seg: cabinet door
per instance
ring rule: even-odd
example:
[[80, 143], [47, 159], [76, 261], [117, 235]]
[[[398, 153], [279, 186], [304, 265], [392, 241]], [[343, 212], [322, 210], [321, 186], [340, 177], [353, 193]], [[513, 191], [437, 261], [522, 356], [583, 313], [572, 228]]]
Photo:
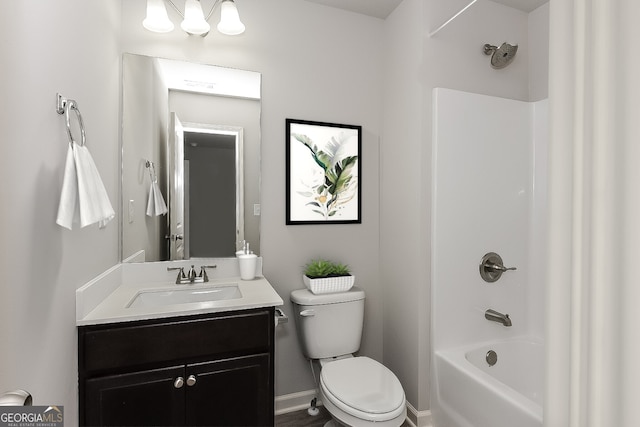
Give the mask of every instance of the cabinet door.
[[175, 426], [184, 425], [185, 392], [184, 377], [184, 366], [179, 366], [127, 374], [101, 377], [87, 380], [85, 393], [86, 401], [84, 425], [92, 426]]
[[190, 426], [272, 426], [274, 422], [273, 417], [273, 387], [270, 383], [270, 354], [255, 355], [198, 364], [188, 365], [186, 371], [186, 380], [190, 378], [193, 385], [186, 387], [186, 424]]

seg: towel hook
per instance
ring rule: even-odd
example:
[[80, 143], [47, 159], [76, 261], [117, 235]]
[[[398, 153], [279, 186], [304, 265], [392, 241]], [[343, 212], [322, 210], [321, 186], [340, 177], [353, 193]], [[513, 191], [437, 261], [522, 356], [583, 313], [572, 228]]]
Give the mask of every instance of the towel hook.
[[61, 115], [65, 115], [67, 131], [68, 137], [71, 144], [75, 141], [72, 132], [70, 122], [70, 110], [74, 110], [77, 118], [81, 134], [81, 146], [84, 146], [86, 141], [86, 136], [82, 116], [78, 108], [76, 100], [68, 99], [64, 98], [61, 94], [57, 93], [57, 99], [56, 112]]
[[157, 182], [157, 177], [155, 168], [155, 164], [152, 161], [146, 160], [145, 166], [149, 169], [149, 174], [152, 182]]

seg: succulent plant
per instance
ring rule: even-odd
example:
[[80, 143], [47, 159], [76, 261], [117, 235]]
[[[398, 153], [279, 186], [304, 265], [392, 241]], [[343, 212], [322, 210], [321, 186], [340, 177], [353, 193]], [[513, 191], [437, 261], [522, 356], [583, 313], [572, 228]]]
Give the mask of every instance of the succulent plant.
[[345, 276], [350, 274], [350, 269], [348, 265], [347, 265], [339, 263], [333, 265], [334, 269], [333, 274], [336, 275], [341, 276]]
[[350, 270], [347, 265], [336, 263], [323, 259], [314, 259], [305, 265], [304, 274], [311, 278], [316, 278], [336, 276], [345, 276], [350, 274]]

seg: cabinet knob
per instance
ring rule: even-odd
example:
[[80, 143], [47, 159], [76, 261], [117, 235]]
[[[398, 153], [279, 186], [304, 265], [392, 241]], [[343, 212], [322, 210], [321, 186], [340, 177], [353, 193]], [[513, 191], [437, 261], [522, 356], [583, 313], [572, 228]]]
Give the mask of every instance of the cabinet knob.
[[184, 379], [181, 377], [179, 377], [175, 379], [174, 383], [174, 387], [177, 389], [182, 388], [184, 384]]
[[191, 375], [187, 378], [187, 380], [186, 382], [188, 386], [192, 386], [196, 384], [197, 380], [195, 376], [196, 375]]

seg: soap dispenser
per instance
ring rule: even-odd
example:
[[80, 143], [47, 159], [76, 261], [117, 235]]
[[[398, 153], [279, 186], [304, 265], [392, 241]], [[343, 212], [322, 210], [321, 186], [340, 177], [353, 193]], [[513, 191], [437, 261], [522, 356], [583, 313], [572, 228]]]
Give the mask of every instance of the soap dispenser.
[[239, 262], [240, 276], [242, 280], [254, 280], [256, 273], [257, 259], [257, 255], [252, 253], [249, 248], [249, 243], [245, 241], [243, 251], [238, 251], [242, 253], [237, 254], [238, 262]]

